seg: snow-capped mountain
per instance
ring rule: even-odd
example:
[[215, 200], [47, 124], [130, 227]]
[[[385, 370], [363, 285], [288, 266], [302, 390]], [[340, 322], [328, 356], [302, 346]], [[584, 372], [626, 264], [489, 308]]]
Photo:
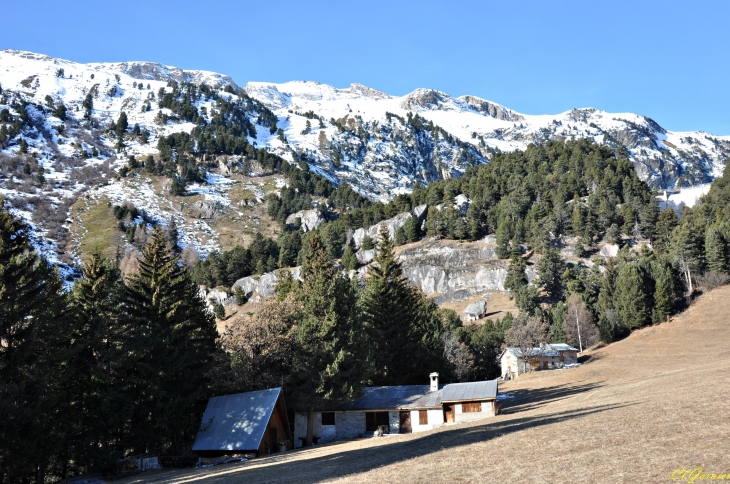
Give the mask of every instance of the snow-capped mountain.
[[[555, 115], [529, 115], [516, 112], [496, 103], [473, 96], [453, 97], [443, 92], [427, 89], [418, 89], [402, 97], [392, 96], [356, 83], [343, 90], [315, 82], [294, 81], [282, 84], [250, 82], [244, 88], [249, 95], [267, 105], [281, 118], [289, 117], [290, 124], [285, 132], [290, 145], [321, 152], [318, 130], [312, 129], [309, 134], [301, 134], [305, 127], [306, 118], [291, 113], [312, 112], [324, 119], [344, 119], [368, 130], [372, 137], [350, 160], [349, 172], [359, 174], [352, 179], [377, 173], [368, 164], [380, 154], [387, 159], [398, 159], [398, 146], [380, 134], [390, 124], [387, 112], [406, 118], [410, 112], [441, 128], [478, 152], [479, 162], [488, 158], [493, 150], [509, 151], [526, 148], [529, 144], [583, 137], [616, 148], [625, 147], [640, 177], [656, 188], [670, 188], [692, 186], [709, 182], [721, 173], [730, 154], [730, 137], [709, 135], [703, 132], [670, 132], [649, 118], [631, 113], [610, 113], [592, 108], [575, 109]], [[325, 129], [329, 141], [334, 131]], [[271, 147], [276, 150], [280, 147], [272, 142]], [[347, 174], [338, 174], [340, 178], [348, 178]], [[453, 160], [441, 159], [447, 164]]]
[[[127, 178], [118, 174], [132, 156], [139, 160], [158, 155], [158, 140], [173, 133], [191, 133], [197, 127], [215, 124], [224, 115], [221, 100], [241, 105], [240, 119], [226, 121], [242, 125], [241, 136], [249, 145], [265, 149], [324, 176], [337, 184], [345, 182], [369, 198], [386, 200], [399, 193], [409, 192], [416, 183], [460, 176], [468, 167], [487, 162], [493, 153], [525, 148], [531, 143], [587, 137], [617, 149], [625, 147], [640, 177], [656, 188], [670, 188], [706, 184], [721, 173], [730, 154], [730, 137], [696, 132], [669, 132], [647, 117], [626, 113], [609, 113], [592, 108], [578, 109], [555, 115], [527, 115], [474, 96], [453, 97], [437, 90], [419, 89], [404, 96], [393, 96], [358, 84], [342, 89], [315, 82], [296, 81], [280, 84], [250, 81], [242, 89], [228, 76], [206, 71], [189, 71], [150, 62], [95, 63], [81, 64], [30, 52], [0, 50], [0, 193], [52, 243], [43, 250], [52, 260], [73, 262], [89, 230], [81, 214], [93, 209], [94, 204], [122, 205], [127, 201], [145, 212], [133, 223], [176, 221], [182, 241], [203, 253], [222, 247], [223, 233], [257, 231], [255, 217], [246, 211], [252, 202], [261, 204], [265, 195], [281, 188], [286, 182], [280, 174], [265, 180], [243, 172], [242, 156], [229, 158], [210, 151], [197, 156], [205, 165], [205, 181], [188, 184], [186, 202], [169, 197], [169, 181], [137, 173]], [[191, 114], [182, 114], [163, 105], [166, 94], [178, 92]], [[125, 135], [122, 144], [112, 128], [124, 111], [132, 137]], [[173, 91], [180, 85], [196, 85], [196, 95]], [[216, 225], [211, 218], [213, 213], [229, 217]]]

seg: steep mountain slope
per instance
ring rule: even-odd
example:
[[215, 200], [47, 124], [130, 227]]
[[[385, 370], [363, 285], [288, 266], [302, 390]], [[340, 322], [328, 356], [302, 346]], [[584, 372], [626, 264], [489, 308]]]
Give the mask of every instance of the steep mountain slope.
[[[455, 97], [434, 90], [420, 89], [400, 98], [355, 83], [343, 90], [315, 82], [264, 83], [250, 82], [242, 89], [227, 76], [205, 71], [187, 71], [151, 62], [81, 64], [23, 51], [0, 51], [0, 193], [47, 239], [42, 251], [56, 263], [76, 264], [81, 248], [96, 244], [109, 251], [139, 238], [133, 225], [176, 223], [182, 243], [203, 253], [249, 241], [252, 234], [275, 226], [266, 216], [264, 197], [288, 184], [285, 177], [261, 166], [261, 151], [267, 151], [340, 184], [344, 181], [369, 198], [387, 200], [397, 194], [409, 192], [416, 183], [460, 176], [468, 167], [487, 162], [495, 150], [514, 150], [551, 139], [589, 137], [618, 149], [626, 148], [641, 178], [656, 187], [690, 186], [708, 182], [720, 173], [730, 153], [730, 137], [711, 136], [701, 132], [677, 133], [667, 131], [648, 118], [629, 113], [611, 114], [593, 109], [572, 110], [558, 115], [534, 116], [517, 113], [501, 105], [472, 96]], [[174, 180], [148, 167], [126, 176], [129, 163], [150, 167], [192, 151], [190, 168], [194, 171], [182, 193], [175, 191]], [[125, 228], [112, 236], [117, 222], [105, 212], [127, 203], [138, 209]], [[159, 148], [161, 139], [176, 133], [192, 133], [188, 145]], [[233, 134], [235, 150], [218, 146]], [[172, 165], [180, 178], [190, 174], [189, 168]], [[122, 112], [128, 125], [120, 130]]]
[[[427, 89], [418, 89], [406, 96], [394, 97], [355, 83], [345, 90], [313, 82], [294, 81], [282, 84], [248, 83], [244, 89], [249, 95], [270, 107], [280, 118], [286, 117], [290, 120], [285, 132], [289, 144], [325, 154], [328, 146], [347, 143], [349, 131], [343, 136], [331, 129], [324, 129], [326, 140], [315, 128], [306, 134], [306, 118], [297, 114], [312, 113], [325, 120], [344, 120], [353, 131], [366, 130], [371, 136], [370, 140], [360, 144], [361, 148], [347, 158], [351, 163], [349, 171], [359, 173], [386, 171], [391, 176], [379, 178], [396, 183], [400, 143], [399, 126], [388, 113], [405, 118], [411, 113], [438, 127], [479, 152], [474, 157], [481, 161], [495, 149], [506, 151], [525, 148], [531, 143], [586, 137], [615, 148], [625, 147], [640, 177], [653, 187], [664, 188], [690, 186], [709, 182], [721, 173], [730, 153], [730, 137], [719, 137], [700, 132], [670, 132], [649, 118], [631, 113], [609, 113], [592, 108], [575, 109], [556, 115], [528, 115], [515, 112], [503, 106], [472, 96], [453, 97], [446, 93]], [[440, 153], [441, 166], [451, 167], [452, 174], [464, 168], [453, 152]], [[383, 157], [393, 160], [390, 172], [379, 167], [376, 161]], [[337, 170], [332, 170], [336, 177], [357, 179]], [[282, 149], [275, 143], [270, 143], [272, 149]]]

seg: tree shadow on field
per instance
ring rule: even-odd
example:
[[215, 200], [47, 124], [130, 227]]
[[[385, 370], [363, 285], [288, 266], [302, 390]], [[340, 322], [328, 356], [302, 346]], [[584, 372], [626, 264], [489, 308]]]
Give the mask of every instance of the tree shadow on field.
[[[456, 425], [420, 435], [414, 434], [407, 440], [399, 440], [379, 446], [345, 450], [322, 456], [305, 457], [307, 449], [253, 460], [248, 463], [228, 469], [221, 467], [220, 472], [212, 471], [205, 473], [197, 471], [186, 476], [178, 476], [179, 482], [191, 483], [195, 482], [216, 483], [233, 482], [278, 483], [286, 482], [309, 483], [355, 475], [433, 453], [487, 441], [505, 435], [545, 425], [557, 424], [564, 421], [624, 407], [632, 404], [599, 405], [598, 406], [534, 417], [488, 419], [478, 424]], [[303, 452], [300, 458], [296, 458], [298, 452]]]
[[567, 384], [544, 388], [515, 390], [514, 392], [506, 392], [514, 397], [501, 400], [503, 414], [512, 414], [538, 408], [552, 402], [574, 396], [583, 393], [592, 391], [603, 386], [603, 383], [589, 383], [585, 384], [575, 383], [573, 384]]

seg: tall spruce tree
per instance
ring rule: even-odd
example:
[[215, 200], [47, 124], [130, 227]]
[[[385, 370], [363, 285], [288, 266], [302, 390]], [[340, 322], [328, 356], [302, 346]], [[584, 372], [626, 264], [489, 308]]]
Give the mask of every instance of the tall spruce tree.
[[419, 318], [418, 297], [403, 274], [401, 266], [396, 259], [393, 250], [393, 244], [389, 237], [387, 229], [384, 225], [381, 229], [377, 253], [362, 295], [361, 303], [364, 322], [372, 345], [375, 370], [374, 383], [381, 385], [403, 384], [411, 370], [409, 366], [414, 359], [418, 343], [412, 327]]
[[336, 272], [318, 235], [313, 233], [306, 243], [301, 275], [303, 282], [289, 286], [302, 308], [299, 323], [295, 331], [296, 347], [289, 383], [289, 389], [292, 395], [291, 402], [308, 413], [306, 445], [311, 445], [313, 440], [313, 411], [315, 406], [330, 405], [338, 401], [349, 400], [358, 396], [362, 387], [369, 380], [368, 360], [363, 353], [366, 343], [361, 340], [362, 332], [358, 318], [355, 291], [350, 281]]
[[622, 266], [619, 272], [616, 280], [615, 299], [614, 303], [619, 317], [624, 325], [629, 329], [634, 329], [639, 328], [651, 322], [652, 295], [647, 292], [647, 279], [648, 277], [638, 263], [630, 262]]
[[62, 453], [64, 433], [60, 373], [67, 350], [68, 318], [65, 312], [66, 302], [59, 279], [47, 262], [34, 251], [29, 239], [30, 227], [21, 220], [10, 214], [0, 197], [0, 343], [0, 447], [0, 481], [6, 478], [12, 482], [44, 482], [44, 476], [50, 461]]
[[654, 301], [652, 319], [655, 323], [666, 321], [670, 316], [675, 303], [676, 288], [671, 265], [663, 261], [656, 261], [652, 263], [652, 276], [655, 281], [653, 299]]
[[130, 339], [135, 359], [131, 365], [128, 392], [136, 397], [133, 416], [130, 424], [131, 438], [129, 445], [136, 452], [159, 452], [163, 451], [182, 452], [184, 443], [193, 437], [209, 393], [209, 383], [204, 376], [215, 356], [217, 335], [214, 321], [187, 270], [179, 264], [179, 257], [171, 251], [164, 232], [158, 226], [152, 233], [139, 261], [139, 272], [127, 279], [124, 306], [132, 328]]
[[721, 232], [717, 227], [712, 226], [707, 229], [705, 239], [705, 257], [708, 270], [723, 273], [728, 273], [727, 247], [726, 242]]
[[65, 394], [69, 404], [66, 415], [71, 424], [66, 435], [69, 457], [75, 462], [85, 463], [89, 471], [110, 472], [124, 454], [125, 430], [131, 419], [131, 407], [128, 403], [129, 396], [123, 390], [126, 386], [128, 355], [133, 349], [126, 346], [128, 326], [122, 315], [121, 306], [124, 289], [119, 268], [109, 261], [105, 261], [98, 252], [94, 252], [84, 264], [82, 277], [75, 282], [71, 296], [71, 306], [73, 319], [70, 336], [70, 355], [64, 367], [66, 374]]
[[565, 267], [565, 263], [557, 249], [552, 247], [547, 249], [536, 265], [536, 269], [541, 284], [548, 294], [554, 297], [561, 296], [563, 289], [563, 285], [561, 276]]

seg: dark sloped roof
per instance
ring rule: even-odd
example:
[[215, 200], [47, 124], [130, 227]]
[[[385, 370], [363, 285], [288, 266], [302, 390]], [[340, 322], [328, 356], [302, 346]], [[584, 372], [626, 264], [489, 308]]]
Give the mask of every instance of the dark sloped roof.
[[443, 389], [441, 398], [442, 402], [468, 401], [472, 400], [495, 399], [497, 392], [497, 380], [490, 380], [488, 381], [448, 384]]
[[390, 386], [368, 387], [364, 388], [364, 395], [350, 402], [343, 403], [337, 406], [337, 410], [365, 410], [407, 408], [437, 407], [441, 406], [440, 392], [437, 391], [431, 392], [429, 385], [404, 385], [402, 386]]
[[256, 451], [259, 447], [281, 391], [281, 387], [271, 389], [210, 398], [208, 402], [201, 425], [192, 448], [193, 451], [217, 451], [221, 450], [236, 451]]

